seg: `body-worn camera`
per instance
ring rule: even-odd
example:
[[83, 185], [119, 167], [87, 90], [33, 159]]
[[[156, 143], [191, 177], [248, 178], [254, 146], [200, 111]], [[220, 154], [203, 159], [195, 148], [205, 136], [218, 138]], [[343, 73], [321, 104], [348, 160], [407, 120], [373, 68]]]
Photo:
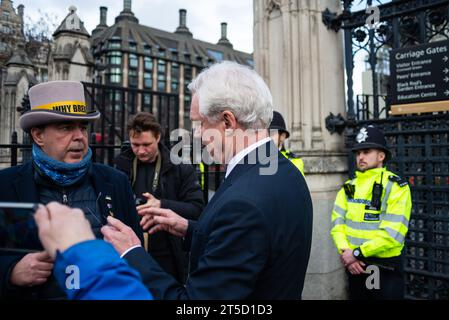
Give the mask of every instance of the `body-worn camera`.
[[349, 183], [345, 183], [347, 184], [344, 184], [344, 189], [345, 193], [348, 198], [352, 199], [354, 198], [355, 190], [355, 186]]
[[373, 185], [372, 193], [372, 197], [371, 201], [370, 206], [367, 205], [366, 209], [379, 211], [381, 208], [381, 200], [383, 189], [383, 185], [376, 182]]

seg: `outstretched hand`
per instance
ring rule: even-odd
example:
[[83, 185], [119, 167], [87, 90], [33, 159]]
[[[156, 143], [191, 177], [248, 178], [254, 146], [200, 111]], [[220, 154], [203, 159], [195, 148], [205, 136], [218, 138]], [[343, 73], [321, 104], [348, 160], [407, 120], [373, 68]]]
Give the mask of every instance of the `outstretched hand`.
[[159, 231], [166, 231], [177, 237], [183, 237], [186, 235], [188, 227], [188, 220], [180, 216], [171, 210], [169, 209], [164, 209], [148, 207], [144, 205], [137, 207], [138, 214], [142, 217], [140, 224], [144, 230], [148, 230], [149, 235]]
[[120, 255], [121, 255], [132, 247], [142, 245], [139, 239], [132, 229], [119, 220], [108, 215], [107, 222], [108, 220], [108, 225], [102, 227], [101, 230], [105, 241], [110, 243]]
[[143, 193], [143, 195], [147, 200], [147, 202], [141, 206], [149, 207], [160, 208], [161, 206], [161, 201], [155, 197], [151, 194], [147, 192], [145, 193]]

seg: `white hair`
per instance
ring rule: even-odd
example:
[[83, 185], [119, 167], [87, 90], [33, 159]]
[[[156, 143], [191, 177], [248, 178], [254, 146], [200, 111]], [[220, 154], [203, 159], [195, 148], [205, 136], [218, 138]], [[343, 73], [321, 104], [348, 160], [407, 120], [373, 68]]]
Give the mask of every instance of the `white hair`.
[[212, 122], [219, 121], [218, 117], [223, 111], [228, 110], [234, 114], [238, 123], [245, 129], [266, 129], [271, 122], [273, 115], [273, 107], [272, 96], [268, 87], [260, 76], [254, 71], [247, 67], [234, 62], [224, 61], [223, 62], [215, 64], [204, 70], [190, 83], [188, 87], [192, 94], [197, 94], [199, 101], [199, 112]]

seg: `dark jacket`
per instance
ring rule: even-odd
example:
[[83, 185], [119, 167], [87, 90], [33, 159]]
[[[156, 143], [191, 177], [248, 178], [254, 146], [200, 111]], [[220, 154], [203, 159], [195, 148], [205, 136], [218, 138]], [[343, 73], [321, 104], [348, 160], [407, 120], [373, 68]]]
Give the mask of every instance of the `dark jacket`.
[[[170, 160], [170, 154], [168, 149], [160, 142], [159, 149], [162, 159], [159, 183], [154, 196], [161, 201], [161, 208], [170, 209], [186, 219], [197, 220], [201, 213], [204, 207], [203, 195], [199, 184], [197, 175], [192, 165], [184, 164], [174, 165]], [[180, 281], [184, 281], [187, 271], [188, 260], [187, 255], [182, 246], [182, 242], [179, 238], [172, 236], [167, 233], [165, 239], [168, 239], [170, 251], [173, 259], [171, 263], [175, 264], [177, 277]], [[116, 168], [127, 174], [131, 182], [132, 172], [132, 164], [135, 156], [131, 148], [121, 153], [115, 160]]]
[[[144, 283], [156, 299], [299, 299], [301, 295], [310, 253], [312, 232], [312, 204], [310, 194], [304, 178], [294, 165], [279, 152], [272, 142], [270, 142], [271, 150], [276, 150], [271, 160], [278, 163], [276, 174], [262, 175], [260, 169], [264, 167], [260, 160], [253, 164], [248, 163], [238, 164], [224, 181], [205, 209], [197, 222], [190, 221], [186, 241], [191, 241], [190, 270], [186, 285], [182, 286], [167, 274], [163, 272], [153, 259], [140, 248], [133, 249], [124, 256], [129, 264], [140, 272]], [[244, 159], [253, 159], [251, 154]]]
[[79, 181], [68, 187], [61, 188], [60, 186], [55, 185], [53, 181], [49, 178], [35, 170], [34, 175], [39, 194], [40, 203], [45, 204], [55, 201], [62, 203], [73, 208], [78, 208], [82, 210], [90, 224], [96, 238], [102, 238], [101, 229], [105, 222], [104, 218], [101, 214], [99, 206], [97, 203], [97, 194], [95, 190], [89, 174], [84, 175]]
[[[127, 178], [124, 174], [110, 167], [100, 164], [93, 163], [90, 173], [90, 178], [97, 195], [100, 195], [98, 199], [100, 209], [102, 217], [107, 217], [112, 212], [114, 216], [132, 228], [140, 238], [142, 234], [134, 204], [133, 194]], [[30, 162], [23, 165], [13, 167], [0, 171], [0, 201], [32, 202], [35, 203], [39, 202], [39, 193], [34, 178], [34, 169], [32, 163]], [[5, 298], [43, 299], [54, 298], [63, 298], [62, 292], [52, 276], [44, 285], [27, 288], [21, 288], [10, 285], [9, 280], [12, 269], [18, 261], [22, 258], [24, 254], [20, 255], [6, 255], [0, 256], [0, 297]], [[36, 243], [36, 250], [42, 250], [41, 243]]]

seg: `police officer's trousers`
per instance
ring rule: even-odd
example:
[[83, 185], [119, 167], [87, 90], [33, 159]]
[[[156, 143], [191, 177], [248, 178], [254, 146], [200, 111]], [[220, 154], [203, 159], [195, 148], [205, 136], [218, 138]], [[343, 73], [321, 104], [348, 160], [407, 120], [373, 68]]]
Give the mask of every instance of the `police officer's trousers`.
[[[354, 300], [399, 300], [404, 298], [405, 284], [405, 278], [401, 257], [393, 257], [395, 258], [381, 259], [372, 259], [365, 261], [366, 266], [371, 265], [376, 266], [370, 274], [352, 275], [347, 271], [349, 290], [349, 299]], [[377, 275], [375, 273], [378, 269], [380, 278], [376, 279]]]

